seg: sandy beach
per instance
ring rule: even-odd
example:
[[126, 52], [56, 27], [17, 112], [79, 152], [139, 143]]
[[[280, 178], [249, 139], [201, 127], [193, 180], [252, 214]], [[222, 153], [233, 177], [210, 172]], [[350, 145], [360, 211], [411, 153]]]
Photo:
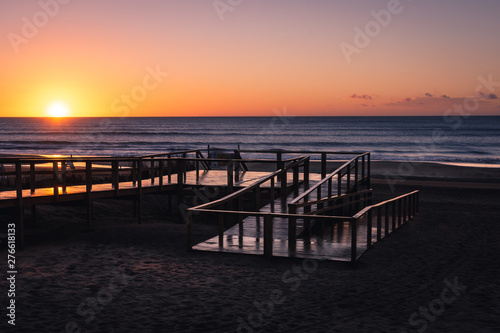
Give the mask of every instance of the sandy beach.
[[[166, 210], [166, 196], [149, 195], [145, 200], [143, 224], [136, 224], [130, 201], [100, 200], [95, 202], [95, 232], [85, 232], [85, 207], [38, 206], [38, 225], [26, 224], [26, 249], [17, 252], [16, 315], [16, 332], [414, 332], [496, 332], [500, 324], [500, 288], [496, 282], [499, 274], [500, 233], [499, 178], [497, 169], [464, 168], [439, 165], [416, 166], [413, 174], [391, 183], [375, 161], [372, 168], [376, 202], [417, 188], [421, 190], [421, 210], [417, 218], [376, 244], [363, 255], [355, 266], [343, 263], [279, 258], [269, 260], [256, 256], [185, 251], [185, 226]], [[202, 241], [213, 236], [214, 229], [198, 223], [194, 229], [196, 241]], [[13, 218], [5, 213], [1, 218], [5, 224]], [[393, 175], [397, 175], [398, 163], [393, 163]], [[7, 283], [2, 279], [2, 290], [6, 290]], [[4, 317], [2, 332], [7, 325]], [[381, 169], [387, 171], [387, 161]]]

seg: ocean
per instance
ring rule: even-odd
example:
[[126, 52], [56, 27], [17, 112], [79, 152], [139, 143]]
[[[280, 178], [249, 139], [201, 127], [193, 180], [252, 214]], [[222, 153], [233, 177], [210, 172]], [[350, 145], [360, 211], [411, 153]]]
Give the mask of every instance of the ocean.
[[207, 148], [234, 149], [240, 145], [241, 149], [251, 149], [268, 150], [272, 149], [295, 150], [371, 152], [374, 160], [401, 160], [486, 164], [500, 164], [500, 116], [491, 116], [462, 118], [424, 117], [275, 117], [199, 117], [131, 118], [0, 118], [0, 154], [83, 155], [106, 156], [128, 156], [166, 152], [180, 149]]

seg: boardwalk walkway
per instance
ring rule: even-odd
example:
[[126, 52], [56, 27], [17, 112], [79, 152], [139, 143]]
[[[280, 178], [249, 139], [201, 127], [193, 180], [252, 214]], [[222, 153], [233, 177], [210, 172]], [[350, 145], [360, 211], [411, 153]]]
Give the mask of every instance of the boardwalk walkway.
[[[414, 216], [418, 209], [418, 190], [374, 205], [370, 185], [370, 153], [282, 151], [255, 151], [235, 150], [231, 158], [205, 158], [200, 150], [186, 150], [160, 154], [134, 157], [104, 157], [2, 158], [0, 164], [8, 166], [0, 171], [2, 186], [16, 189], [0, 191], [0, 208], [14, 208], [21, 247], [23, 243], [24, 207], [31, 206], [30, 213], [36, 217], [36, 205], [69, 202], [83, 202], [87, 207], [88, 230], [92, 229], [92, 203], [94, 199], [122, 197], [134, 200], [139, 224], [141, 220], [141, 208], [144, 194], [165, 192], [170, 195], [177, 195], [178, 202], [182, 202], [183, 192], [194, 187], [225, 187], [227, 196], [189, 209], [187, 225], [187, 248], [196, 250], [307, 258], [321, 258], [355, 262], [364, 250]], [[193, 244], [192, 230], [195, 226], [194, 219], [204, 219], [204, 214], [216, 214], [218, 218], [218, 235], [198, 244]], [[328, 156], [350, 155], [355, 157], [336, 162], [334, 172], [327, 173]], [[274, 159], [242, 159], [241, 153], [275, 155]], [[320, 168], [312, 172], [310, 160], [313, 155], [321, 157], [316, 164]], [[250, 171], [249, 165], [256, 167]]]
[[[305, 237], [298, 238], [295, 249], [289, 248], [288, 218], [276, 217], [273, 224], [273, 256], [323, 259], [341, 261], [351, 261], [351, 225], [349, 221], [336, 223], [322, 235], [311, 235], [310, 240]], [[262, 217], [256, 216], [249, 216], [244, 219], [241, 228], [238, 223], [225, 231], [222, 246], [220, 246], [218, 236], [209, 239], [194, 246], [194, 250], [219, 252], [260, 255], [264, 255], [264, 222]], [[261, 208], [260, 213], [271, 213], [286, 214], [288, 203], [298, 195], [304, 193], [304, 184], [302, 184], [297, 192], [292, 193], [287, 196], [286, 204], [283, 206], [283, 200], [279, 198]], [[361, 237], [357, 243], [357, 258], [363, 253], [367, 246], [367, 240]], [[357, 234], [366, 235], [367, 224], [366, 219], [356, 224]], [[304, 220], [300, 219], [297, 221], [298, 235], [304, 231]], [[376, 242], [377, 234], [376, 226], [373, 226], [372, 243]], [[318, 184], [319, 179], [311, 181], [310, 185]], [[382, 229], [383, 235], [386, 230]]]

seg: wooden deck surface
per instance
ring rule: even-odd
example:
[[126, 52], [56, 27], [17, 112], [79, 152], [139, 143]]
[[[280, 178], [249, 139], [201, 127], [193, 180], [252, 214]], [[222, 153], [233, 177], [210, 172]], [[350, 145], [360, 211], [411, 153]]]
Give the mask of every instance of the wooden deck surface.
[[[334, 260], [339, 261], [351, 261], [351, 227], [349, 222], [339, 222], [325, 228], [325, 233], [321, 236], [312, 236], [309, 241], [302, 238], [296, 238], [296, 250], [290, 250], [288, 243], [288, 218], [273, 218], [273, 256]], [[194, 246], [193, 250], [220, 252], [257, 255], [264, 255], [263, 218], [249, 216], [243, 220], [243, 229], [237, 224], [225, 231], [222, 246], [220, 246], [218, 235]], [[357, 231], [357, 258], [367, 249], [367, 218], [359, 220], [356, 225]], [[282, 206], [282, 198], [277, 198], [274, 203], [274, 209], [271, 209], [271, 203], [261, 208], [261, 212], [287, 213], [286, 206]], [[372, 243], [377, 242], [377, 226], [376, 221], [372, 225]], [[303, 228], [304, 223], [303, 219], [297, 219], [297, 236]], [[290, 193], [287, 197], [287, 203], [297, 196], [297, 193]], [[315, 178], [310, 182], [311, 186], [318, 182], [320, 177]], [[386, 233], [382, 222], [381, 229], [382, 237]], [[299, 189], [298, 194], [304, 193], [303, 184]], [[385, 216], [381, 216], [383, 222]]]

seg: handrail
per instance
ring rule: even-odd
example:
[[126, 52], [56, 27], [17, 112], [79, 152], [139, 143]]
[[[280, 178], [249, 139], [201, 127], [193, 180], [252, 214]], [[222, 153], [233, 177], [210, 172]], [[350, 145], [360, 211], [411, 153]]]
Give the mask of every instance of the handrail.
[[375, 204], [366, 207], [361, 210], [353, 216], [353, 218], [358, 219], [372, 209], [375, 208], [386, 205], [386, 204], [394, 202], [403, 198], [406, 197], [410, 196], [419, 192], [419, 190], [415, 190], [415, 191], [410, 192], [391, 199]]
[[298, 150], [253, 150], [239, 149], [240, 152], [253, 153], [267, 153], [274, 154], [278, 153], [287, 154], [319, 154], [340, 155], [360, 155], [365, 153], [367, 152], [357, 152], [327, 151], [320, 151]]
[[366, 155], [369, 155], [369, 153], [362, 153], [353, 158], [345, 163], [334, 171], [325, 177], [319, 182], [300, 195], [293, 199], [290, 203], [290, 205], [296, 204], [296, 203], [309, 195], [314, 191], [316, 190], [330, 179], [341, 172], [344, 168], [349, 167], [351, 163], [355, 162], [357, 159]]
[[295, 161], [282, 169], [276, 171], [268, 175], [262, 177], [250, 185], [243, 188], [224, 197], [220, 199], [197, 206], [189, 209], [193, 211], [223, 204], [245, 193], [250, 191], [275, 177], [280, 175], [307, 160], [309, 160], [309, 156], [304, 156], [299, 158]]
[[189, 211], [193, 211], [205, 213], [219, 213], [235, 215], [248, 216], [271, 216], [281, 218], [316, 219], [336, 220], [349, 221], [353, 221], [354, 219], [353, 217], [345, 216], [316, 215], [297, 214], [285, 213], [264, 212], [242, 211], [227, 210], [217, 209], [211, 209], [192, 207], [187, 209]]
[[192, 149], [190, 150], [186, 150], [178, 151], [163, 153], [147, 155], [142, 155], [137, 157], [142, 158], [148, 158], [155, 157], [168, 156], [178, 154], [179, 154], [197, 153], [202, 151], [199, 149]]

